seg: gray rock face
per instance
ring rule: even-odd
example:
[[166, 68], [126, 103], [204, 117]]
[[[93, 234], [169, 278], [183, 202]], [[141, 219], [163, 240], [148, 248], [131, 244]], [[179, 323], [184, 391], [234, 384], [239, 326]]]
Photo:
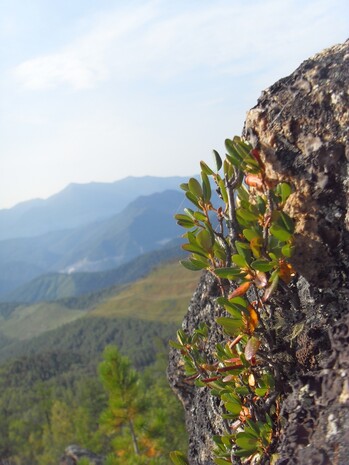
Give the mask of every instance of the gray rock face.
[[[275, 326], [277, 343], [272, 357], [282, 370], [284, 390], [281, 412], [283, 426], [277, 446], [277, 465], [348, 465], [349, 450], [349, 294], [348, 285], [349, 263], [349, 144], [348, 140], [349, 122], [349, 41], [322, 52], [304, 62], [293, 74], [279, 81], [263, 92], [256, 106], [248, 113], [243, 133], [251, 144], [261, 150], [269, 178], [292, 183], [295, 191], [286, 204], [287, 211], [296, 223], [296, 252], [291, 262], [299, 274], [291, 286], [291, 293], [287, 296], [280, 291], [273, 303], [279, 324]], [[222, 429], [219, 408], [204, 387], [200, 389], [187, 385], [183, 376], [178, 355], [172, 351], [169, 368], [170, 382], [184, 405], [190, 439], [189, 448], [190, 465], [213, 465], [211, 438], [213, 434], [220, 434]], [[218, 292], [211, 276], [203, 276], [190, 306], [182, 327], [190, 332], [203, 320], [211, 327], [211, 351], [222, 336], [215, 322], [218, 310], [213, 303]]]

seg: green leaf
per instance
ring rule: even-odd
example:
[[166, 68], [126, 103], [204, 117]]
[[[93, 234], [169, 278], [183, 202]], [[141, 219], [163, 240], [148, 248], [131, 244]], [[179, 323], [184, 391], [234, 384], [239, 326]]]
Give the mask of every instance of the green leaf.
[[194, 223], [188, 220], [177, 220], [177, 224], [182, 227], [186, 229], [192, 229], [195, 225]]
[[207, 252], [211, 252], [214, 243], [214, 239], [212, 235], [208, 230], [204, 229], [198, 233], [196, 237], [198, 245]]
[[224, 181], [222, 180], [223, 179], [219, 180], [218, 184], [223, 201], [227, 204], [228, 202], [228, 197]]
[[197, 254], [206, 258], [208, 257], [208, 255], [205, 251], [205, 250], [198, 246], [191, 243], [186, 243], [181, 246], [183, 250], [185, 250], [189, 252]]
[[187, 343], [188, 338], [184, 331], [180, 329], [180, 330], [177, 331], [177, 338], [181, 345], [183, 345]]
[[249, 222], [257, 222], [259, 217], [259, 215], [240, 207], [236, 211], [237, 220], [238, 219], [242, 218], [241, 219], [246, 221]]
[[194, 218], [199, 221], [206, 223], [208, 220], [208, 218], [202, 213], [198, 211], [197, 210], [194, 214]]
[[177, 219], [177, 224], [183, 227], [188, 228], [193, 228], [195, 225], [194, 221], [188, 215], [180, 214], [176, 214], [175, 217], [176, 221]]
[[292, 244], [287, 244], [283, 246], [281, 250], [282, 254], [286, 257], [289, 258], [293, 255], [295, 248]]
[[251, 253], [250, 244], [245, 243], [237, 241], [235, 241], [235, 246], [237, 251], [239, 255], [243, 257], [247, 263], [250, 263], [251, 259]]
[[261, 271], [266, 272], [270, 271], [275, 267], [275, 263], [273, 262], [271, 262], [265, 259], [259, 259], [254, 261], [253, 261], [250, 266], [254, 269], [258, 271]]
[[192, 209], [188, 208], [184, 208], [184, 211], [186, 214], [188, 216], [193, 220], [195, 221], [195, 213]]
[[199, 266], [197, 261], [193, 262], [193, 261], [189, 259], [187, 260], [181, 260], [180, 262], [183, 267], [192, 271], [199, 271], [207, 267], [205, 266]]
[[294, 223], [290, 216], [288, 215], [284, 212], [280, 212], [280, 219], [282, 222], [286, 230], [291, 234], [295, 233], [294, 232]]
[[188, 199], [189, 200], [196, 206], [201, 209], [201, 207], [200, 206], [197, 198], [192, 192], [188, 191], [185, 194]]
[[215, 459], [214, 457], [214, 462], [218, 465], [227, 465], [231, 464], [231, 461], [216, 457]]
[[276, 238], [281, 241], [287, 241], [291, 238], [292, 234], [287, 231], [286, 229], [281, 226], [280, 226], [277, 224], [273, 224], [270, 228], [270, 233]]
[[170, 340], [169, 343], [170, 346], [176, 349], [180, 349], [179, 350], [183, 348], [183, 345], [177, 342]]
[[242, 268], [248, 266], [247, 262], [246, 262], [245, 258], [238, 254], [234, 254], [232, 257], [232, 261], [237, 265]]
[[292, 192], [292, 189], [290, 185], [284, 182], [279, 184], [278, 184], [276, 188], [276, 193], [281, 197], [282, 203], [285, 203], [288, 198]]
[[217, 172], [221, 169], [222, 165], [222, 160], [219, 154], [216, 150], [213, 150], [213, 154], [214, 156], [217, 169]]
[[250, 394], [250, 390], [245, 386], [240, 386], [242, 387], [237, 387], [235, 390], [236, 393], [242, 396], [246, 396]]
[[249, 203], [249, 192], [247, 191], [245, 187], [242, 186], [237, 189], [237, 194], [240, 200], [245, 202]]
[[237, 457], [249, 457], [254, 451], [247, 450], [243, 449], [240, 449], [233, 452], [233, 455]]
[[241, 306], [245, 308], [247, 308], [248, 303], [246, 301], [243, 297], [237, 296], [239, 297], [235, 297], [231, 299], [230, 298], [228, 302], [233, 305], [237, 305]]
[[262, 397], [266, 396], [265, 395], [268, 391], [268, 389], [266, 388], [257, 388], [256, 387], [255, 392], [258, 396], [262, 398]]
[[235, 267], [227, 267], [225, 268], [217, 268], [215, 269], [215, 273], [218, 277], [231, 280], [237, 279], [243, 276], [245, 274], [241, 273], [241, 272], [239, 268]]
[[179, 451], [173, 451], [169, 454], [171, 461], [172, 461], [174, 465], [189, 465], [189, 463], [183, 453]]
[[253, 229], [244, 229], [243, 232], [243, 234], [248, 241], [250, 241], [254, 239], [256, 237], [261, 237], [260, 233]]
[[250, 451], [250, 454], [258, 449], [258, 438], [257, 438], [253, 435], [243, 432], [237, 434], [235, 442], [236, 442], [237, 446], [246, 451]]
[[225, 142], [225, 146], [228, 153], [227, 158], [232, 164], [238, 168], [240, 168], [243, 161], [243, 158], [239, 153], [236, 146], [232, 140], [226, 139]]
[[202, 187], [201, 186], [197, 179], [193, 178], [190, 178], [188, 183], [190, 192], [196, 196], [197, 198], [201, 198], [203, 195]]
[[211, 197], [211, 187], [209, 179], [207, 175], [203, 170], [201, 173], [201, 176], [203, 184], [203, 198], [206, 203], [207, 203], [210, 201]]
[[204, 161], [202, 161], [200, 162], [201, 170], [207, 175], [213, 175], [214, 173]]
[[223, 327], [227, 334], [231, 335], [232, 336], [237, 336], [240, 332], [242, 328], [242, 320], [235, 319], [228, 317], [220, 317], [215, 321]]
[[189, 189], [188, 183], [181, 183], [180, 186], [181, 189], [185, 191], [188, 191]]

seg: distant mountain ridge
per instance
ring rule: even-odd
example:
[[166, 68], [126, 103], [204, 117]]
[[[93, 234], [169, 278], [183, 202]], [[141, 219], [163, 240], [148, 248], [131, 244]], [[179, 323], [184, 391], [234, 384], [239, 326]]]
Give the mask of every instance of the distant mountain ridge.
[[105, 183], [71, 184], [61, 191], [45, 200], [37, 199], [23, 202], [9, 209], [0, 209], [0, 240], [23, 237], [32, 237], [41, 235], [51, 231], [55, 231], [75, 228], [110, 217], [120, 212], [133, 200], [142, 195], [148, 195], [170, 189], [178, 190], [180, 184], [188, 179], [176, 176], [164, 178], [160, 177], [146, 176], [144, 177], [128, 177], [112, 183]]
[[43, 301], [51, 301], [81, 296], [81, 295], [105, 289], [111, 286], [116, 286], [134, 281], [148, 274], [154, 267], [171, 260], [178, 259], [186, 255], [179, 246], [179, 241], [172, 241], [168, 246], [158, 250], [144, 254], [115, 269], [97, 272], [59, 273], [51, 273], [40, 276], [16, 289], [8, 294], [4, 295], [2, 300], [9, 302], [31, 303]]
[[[49, 273], [95, 272], [114, 269], [140, 255], [161, 248], [172, 240], [179, 237], [182, 232], [174, 220], [173, 215], [189, 204], [182, 193], [176, 190], [167, 190], [162, 192], [138, 197], [132, 201], [120, 212], [102, 221], [87, 224], [74, 229], [48, 232], [41, 236], [7, 239], [0, 242], [0, 296], [8, 295], [18, 287], [27, 283], [41, 275]], [[55, 283], [60, 286], [62, 282], [60, 277]], [[68, 285], [66, 278], [64, 286]], [[11, 300], [16, 300], [11, 294]], [[52, 285], [52, 279], [48, 279]], [[58, 296], [61, 291], [57, 290]]]

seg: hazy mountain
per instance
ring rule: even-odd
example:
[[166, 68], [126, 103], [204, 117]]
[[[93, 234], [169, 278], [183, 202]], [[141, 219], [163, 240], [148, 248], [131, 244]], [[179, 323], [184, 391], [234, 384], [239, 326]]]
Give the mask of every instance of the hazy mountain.
[[179, 236], [182, 232], [173, 219], [173, 215], [188, 203], [183, 201], [183, 193], [176, 191], [166, 191], [140, 197], [132, 202], [121, 212], [108, 219], [69, 230], [52, 232], [36, 237], [11, 239], [0, 241], [0, 292], [4, 295], [19, 286], [44, 273], [51, 272], [100, 271], [115, 268], [144, 253], [160, 248], [164, 244]]
[[177, 244], [166, 246], [162, 249], [147, 253], [140, 256], [121, 266], [116, 269], [98, 272], [56, 273], [51, 273], [40, 276], [16, 289], [2, 298], [7, 302], [15, 302], [32, 303], [42, 301], [51, 301], [66, 298], [75, 297], [110, 287], [131, 282], [143, 277], [155, 267], [162, 263], [184, 256], [186, 254], [179, 246], [179, 241], [170, 241]]
[[107, 218], [121, 211], [133, 200], [142, 195], [148, 195], [168, 189], [179, 189], [180, 182], [186, 182], [187, 178], [175, 177], [164, 178], [147, 176], [145, 177], [130, 177], [111, 183], [70, 184], [63, 190], [45, 200], [39, 199], [32, 200], [21, 203], [12, 208], [0, 210], [0, 240], [21, 237], [29, 237], [41, 235], [47, 232], [74, 228]]
[[[125, 334], [130, 330], [133, 321], [143, 321], [152, 322], [158, 325], [174, 323], [173, 329], [178, 326], [186, 311], [190, 299], [200, 277], [200, 273], [194, 273], [187, 270], [177, 263], [169, 263], [160, 266], [141, 279], [133, 283], [98, 293], [96, 298], [92, 295], [79, 297], [75, 299], [64, 299], [54, 302], [41, 302], [27, 305], [6, 303], [0, 304], [0, 359], [13, 356], [18, 353], [28, 353], [33, 350], [38, 352], [52, 347], [70, 350], [78, 344], [78, 339], [91, 348], [91, 338], [98, 339], [100, 336], [103, 340], [103, 346], [111, 342], [104, 339], [109, 327], [119, 327], [124, 320], [124, 330], [120, 335], [120, 343], [126, 338]], [[102, 320], [106, 321], [102, 329], [93, 329], [90, 337], [87, 330], [93, 321]], [[140, 332], [140, 339], [148, 337]], [[138, 344], [134, 350], [139, 350]]]

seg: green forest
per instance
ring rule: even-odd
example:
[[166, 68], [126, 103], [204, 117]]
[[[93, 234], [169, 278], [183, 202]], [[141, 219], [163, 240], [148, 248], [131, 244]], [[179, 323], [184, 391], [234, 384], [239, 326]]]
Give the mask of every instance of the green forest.
[[[161, 265], [145, 277], [133, 283], [94, 294], [51, 302], [32, 304], [3, 303], [0, 307], [1, 326], [0, 349], [0, 460], [12, 465], [57, 465], [67, 446], [73, 444], [105, 457], [105, 463], [111, 465], [122, 463], [158, 465], [169, 463], [169, 452], [176, 449], [186, 450], [187, 442], [184, 424], [183, 409], [169, 387], [166, 375], [168, 350], [168, 341], [173, 338], [187, 307], [199, 276], [182, 269], [178, 263], [168, 263]], [[76, 313], [74, 318], [68, 317], [69, 312]], [[118, 379], [120, 372], [124, 376]]]
[[[169, 451], [175, 448], [186, 449], [186, 440], [182, 410], [168, 385], [166, 377], [167, 347], [163, 339], [157, 337], [152, 348], [146, 345], [142, 346], [135, 338], [130, 340], [129, 347], [136, 343], [137, 351], [129, 350], [129, 357], [120, 354], [117, 346], [107, 346], [102, 357], [98, 352], [100, 340], [95, 343], [95, 353], [91, 350], [87, 353], [75, 351], [47, 351], [20, 357], [3, 364], [0, 370], [0, 455], [14, 464], [57, 464], [66, 447], [72, 443], [108, 457], [108, 464], [125, 463], [126, 456], [128, 464], [166, 464]], [[133, 447], [133, 441], [128, 420], [132, 420], [133, 434], [137, 439], [137, 451]], [[124, 379], [119, 380], [111, 374], [120, 372], [121, 366], [124, 371]], [[140, 325], [139, 329], [147, 336], [147, 328]], [[144, 358], [136, 353], [148, 353]], [[131, 379], [131, 383], [127, 384], [127, 377]], [[85, 337], [92, 336], [86, 332]]]

